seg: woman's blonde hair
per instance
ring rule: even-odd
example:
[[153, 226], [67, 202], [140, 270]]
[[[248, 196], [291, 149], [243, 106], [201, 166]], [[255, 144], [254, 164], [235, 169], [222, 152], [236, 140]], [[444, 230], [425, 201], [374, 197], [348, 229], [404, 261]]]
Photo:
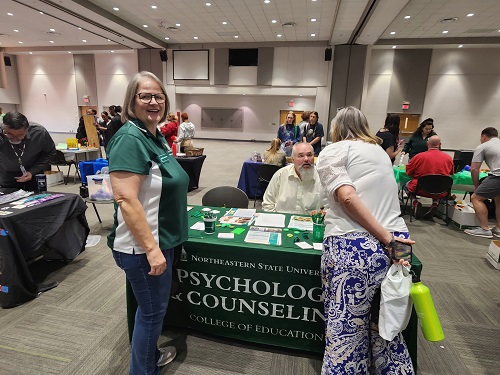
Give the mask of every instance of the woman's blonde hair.
[[121, 115], [121, 119], [122, 123], [124, 123], [131, 119], [136, 119], [135, 108], [137, 89], [140, 83], [144, 79], [149, 79], [155, 81], [160, 87], [162, 91], [166, 98], [165, 103], [165, 109], [162, 117], [159, 122], [160, 123], [166, 119], [169, 108], [169, 100], [164, 86], [161, 80], [157, 76], [150, 72], [146, 71], [142, 71], [135, 74], [129, 83], [126, 90], [123, 108]]
[[282, 141], [278, 138], [274, 138], [271, 142], [271, 146], [267, 151], [271, 152], [273, 154], [280, 150], [281, 142]]
[[359, 139], [372, 144], [381, 144], [382, 140], [378, 137], [372, 135], [369, 129], [368, 122], [364, 114], [357, 108], [351, 106], [341, 109], [331, 122], [331, 138], [333, 143], [350, 139]]

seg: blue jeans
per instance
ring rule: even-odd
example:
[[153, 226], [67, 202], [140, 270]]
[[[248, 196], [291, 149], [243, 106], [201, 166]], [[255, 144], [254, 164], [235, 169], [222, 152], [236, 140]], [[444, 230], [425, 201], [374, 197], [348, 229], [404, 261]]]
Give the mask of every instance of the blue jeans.
[[166, 258], [167, 268], [160, 276], [147, 275], [151, 268], [145, 254], [129, 254], [113, 251], [113, 256], [117, 265], [124, 270], [138, 304], [138, 308], [136, 312], [134, 329], [131, 344], [130, 375], [156, 375], [160, 373], [159, 368], [156, 364], [159, 358], [160, 354], [157, 348], [157, 342], [162, 330], [163, 321], [167, 308], [170, 294], [172, 275], [173, 249], [161, 250]]

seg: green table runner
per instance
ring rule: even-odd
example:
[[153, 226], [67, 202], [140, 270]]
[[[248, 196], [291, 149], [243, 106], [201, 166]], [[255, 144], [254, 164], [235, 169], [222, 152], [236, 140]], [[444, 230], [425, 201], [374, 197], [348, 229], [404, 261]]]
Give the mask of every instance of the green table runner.
[[[466, 171], [458, 172], [451, 176], [453, 180], [453, 185], [473, 185], [472, 177], [470, 172]], [[393, 170], [395, 179], [399, 186], [402, 186], [412, 179], [406, 175], [406, 165], [400, 166], [393, 166]], [[484, 172], [480, 172], [479, 178], [486, 177], [488, 174]]]

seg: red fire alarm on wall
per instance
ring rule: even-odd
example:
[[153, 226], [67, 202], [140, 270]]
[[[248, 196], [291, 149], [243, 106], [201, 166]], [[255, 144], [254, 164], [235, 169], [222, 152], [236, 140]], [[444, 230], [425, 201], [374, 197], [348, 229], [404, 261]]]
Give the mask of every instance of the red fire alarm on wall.
[[410, 105], [410, 102], [406, 101], [403, 101], [402, 106], [402, 110], [408, 110]]
[[294, 105], [294, 101], [289, 101], [288, 105], [290, 106], [288, 107], [293, 107]]
[[85, 95], [84, 94], [83, 99], [85, 103], [89, 103], [90, 102], [89, 97], [88, 95]]

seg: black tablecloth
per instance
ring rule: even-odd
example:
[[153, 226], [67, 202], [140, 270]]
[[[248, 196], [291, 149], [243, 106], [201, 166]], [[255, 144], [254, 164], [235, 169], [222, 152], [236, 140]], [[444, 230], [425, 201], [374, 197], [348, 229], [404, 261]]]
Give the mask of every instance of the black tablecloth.
[[193, 157], [181, 157], [176, 159], [188, 175], [190, 182], [189, 180], [188, 192], [197, 189], [198, 187], [201, 171], [206, 155], [201, 156]]
[[[28, 261], [47, 253], [56, 251], [63, 258], [72, 259], [80, 252], [84, 250], [89, 230], [85, 215], [86, 206], [81, 197], [75, 194], [64, 194], [64, 196], [38, 205], [17, 210], [10, 208], [4, 211], [14, 212], [5, 216], [0, 216], [0, 226], [1, 230], [0, 241], [0, 307], [12, 307], [28, 301], [37, 296], [38, 288], [31, 275], [27, 266]], [[12, 207], [8, 204], [3, 204], [0, 208]]]

